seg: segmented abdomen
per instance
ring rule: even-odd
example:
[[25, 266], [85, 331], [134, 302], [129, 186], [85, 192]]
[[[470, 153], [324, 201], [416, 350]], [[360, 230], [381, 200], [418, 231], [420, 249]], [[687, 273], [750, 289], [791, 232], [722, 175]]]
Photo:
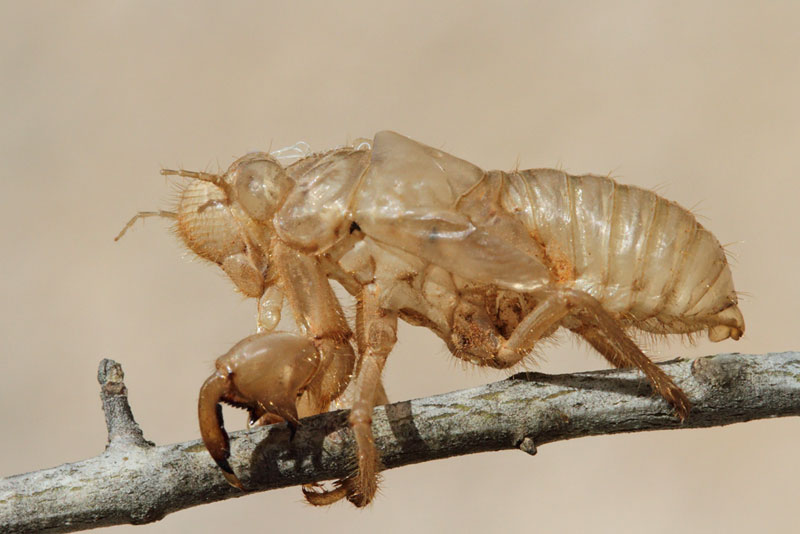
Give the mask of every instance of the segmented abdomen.
[[[599, 300], [608, 311], [630, 320], [641, 328], [658, 332], [689, 332], [717, 323], [711, 318], [728, 308], [735, 308], [737, 300], [725, 254], [717, 239], [699, 223], [688, 210], [649, 191], [632, 186], [621, 185], [609, 178], [591, 175], [574, 176], [552, 169], [534, 169], [508, 174], [510, 188], [522, 193], [523, 186], [530, 206], [522, 216], [528, 229], [542, 247], [554, 278], [589, 293]], [[729, 320], [733, 309], [724, 315]]]

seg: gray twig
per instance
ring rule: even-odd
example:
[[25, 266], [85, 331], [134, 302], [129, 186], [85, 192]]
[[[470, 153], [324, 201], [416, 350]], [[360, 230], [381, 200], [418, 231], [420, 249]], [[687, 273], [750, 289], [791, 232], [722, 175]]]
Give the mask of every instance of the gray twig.
[[[694, 403], [688, 421], [680, 423], [663, 400], [650, 394], [640, 375], [627, 369], [563, 375], [526, 373], [482, 387], [377, 407], [372, 426], [385, 468], [478, 452], [516, 448], [533, 455], [545, 443], [585, 436], [649, 430], [719, 426], [761, 418], [800, 415], [800, 352], [759, 355], [724, 354], [691, 360], [678, 360], [662, 364]], [[119, 364], [103, 359], [98, 375], [109, 432], [109, 445], [104, 453], [94, 458], [49, 469], [0, 479], [0, 531], [7, 533], [34, 532], [66, 532], [125, 523], [139, 524], [155, 521], [172, 512], [197, 505], [244, 495], [228, 485], [199, 440], [157, 447], [145, 441], [131, 414]], [[232, 434], [232, 465], [249, 491], [254, 492], [347, 476], [353, 464], [353, 445], [347, 427], [346, 412], [337, 411], [304, 419], [293, 440], [285, 423]]]
[[124, 373], [120, 364], [111, 359], [103, 359], [100, 363], [98, 370], [98, 381], [101, 387], [100, 394], [108, 432], [108, 443], [107, 448], [121, 447], [125, 448], [138, 447], [152, 447], [156, 445], [144, 439], [142, 430], [134, 419], [127, 397], [127, 389], [124, 383]]

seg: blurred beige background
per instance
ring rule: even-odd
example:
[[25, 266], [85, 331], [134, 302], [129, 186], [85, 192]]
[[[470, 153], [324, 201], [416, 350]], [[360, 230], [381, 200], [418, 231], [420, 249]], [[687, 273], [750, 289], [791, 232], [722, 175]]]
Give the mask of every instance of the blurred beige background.
[[[800, 5], [792, 3], [636, 2], [436, 3], [229, 2], [223, 9], [212, 2], [3, 2], [0, 6], [0, 299], [0, 339], [4, 369], [0, 374], [0, 477], [91, 457], [103, 451], [106, 435], [94, 372], [102, 356], [123, 362], [133, 410], [149, 439], [161, 444], [198, 438], [195, 397], [215, 357], [254, 328], [254, 305], [235, 294], [220, 271], [188, 259], [164, 221], [148, 220], [116, 245], [111, 239], [137, 210], [170, 207], [174, 189], [158, 173], [160, 166], [218, 170], [249, 150], [283, 147], [302, 140], [321, 150], [388, 127], [488, 168], [559, 166], [573, 172], [612, 173], [622, 181], [648, 187], [696, 211], [723, 243], [732, 243], [736, 287], [750, 295], [742, 304], [748, 329], [742, 342], [657, 345], [649, 352], [663, 358], [733, 351], [761, 353], [799, 348], [800, 287], [798, 145], [800, 138]], [[516, 451], [450, 459], [389, 471], [375, 505], [362, 512], [343, 504], [324, 510], [305, 506], [297, 487], [182, 511], [134, 532], [429, 532], [454, 531], [675, 532], [785, 530], [797, 523], [800, 422], [787, 418], [722, 428], [592, 438], [543, 446], [534, 459]], [[501, 379], [505, 374], [463, 368], [428, 331], [404, 327], [387, 371], [387, 390], [396, 401]], [[539, 369], [552, 373], [603, 368], [603, 360], [565, 335], [557, 347], [548, 348]], [[228, 421], [243, 424], [244, 413]]]

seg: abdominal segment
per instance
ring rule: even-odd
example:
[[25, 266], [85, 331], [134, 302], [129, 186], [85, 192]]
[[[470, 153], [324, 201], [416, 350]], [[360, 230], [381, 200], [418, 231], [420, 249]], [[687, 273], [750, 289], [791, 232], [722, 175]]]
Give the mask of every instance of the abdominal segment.
[[723, 324], [741, 330], [743, 326], [730, 271], [723, 248], [712, 234], [702, 226], [688, 210], [651, 192], [637, 187], [618, 184], [610, 178], [592, 175], [572, 176], [560, 171], [546, 169], [524, 171], [508, 175], [509, 189], [525, 192], [529, 206], [525, 209], [512, 205], [532, 235], [542, 246], [545, 258], [556, 280], [588, 293], [599, 300], [605, 310], [632, 326], [659, 333], [687, 333]]

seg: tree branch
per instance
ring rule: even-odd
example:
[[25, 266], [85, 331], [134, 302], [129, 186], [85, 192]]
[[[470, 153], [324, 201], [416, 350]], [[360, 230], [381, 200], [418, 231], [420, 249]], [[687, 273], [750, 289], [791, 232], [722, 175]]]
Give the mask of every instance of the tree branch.
[[[378, 407], [373, 420], [375, 438], [385, 468], [478, 452], [517, 448], [532, 455], [545, 443], [585, 436], [649, 430], [719, 426], [763, 418], [800, 415], [800, 352], [759, 355], [726, 354], [662, 364], [694, 403], [689, 419], [682, 425], [662, 399], [651, 395], [645, 381], [634, 371], [618, 370], [562, 375], [525, 373], [482, 387]], [[98, 375], [110, 439], [105, 452], [94, 458], [54, 468], [0, 479], [0, 530], [5, 533], [36, 532], [66, 532], [125, 523], [139, 524], [155, 521], [172, 512], [209, 502], [240, 496], [245, 494], [229, 486], [199, 440], [157, 447], [146, 441], [132, 417], [120, 365], [103, 359]], [[339, 411], [304, 419], [293, 440], [285, 423], [236, 433], [231, 437], [232, 465], [249, 491], [260, 491], [347, 476], [354, 465], [354, 451], [345, 412]]]

